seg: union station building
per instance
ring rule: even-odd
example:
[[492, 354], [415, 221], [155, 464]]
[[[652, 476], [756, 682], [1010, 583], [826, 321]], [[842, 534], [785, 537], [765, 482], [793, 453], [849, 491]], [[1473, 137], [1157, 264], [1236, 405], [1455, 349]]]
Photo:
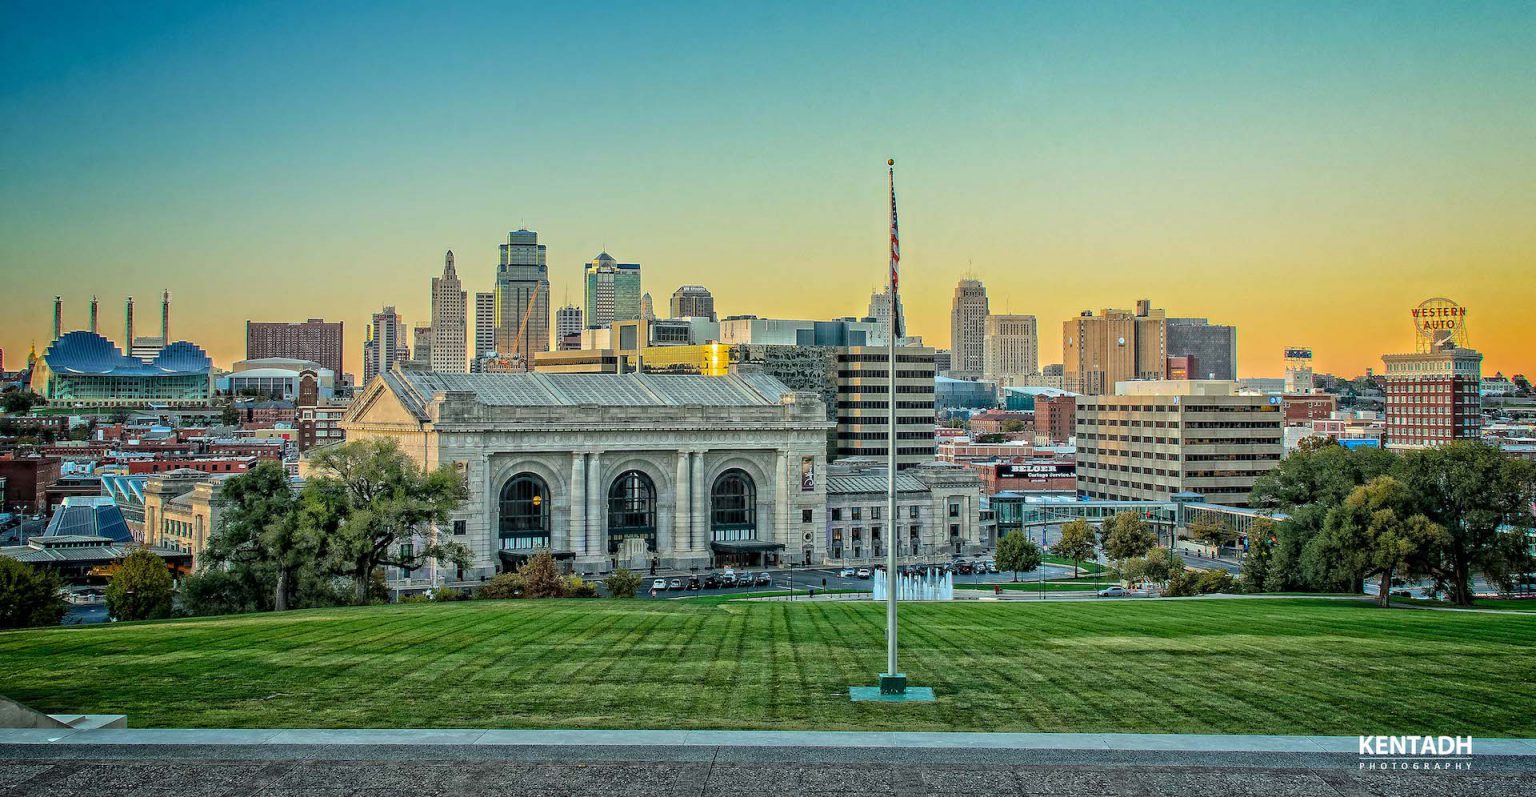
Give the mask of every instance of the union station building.
[[449, 465], [465, 477], [470, 497], [440, 533], [451, 534], [475, 553], [475, 565], [459, 577], [472, 579], [516, 567], [537, 551], [548, 550], [577, 572], [604, 572], [613, 568], [755, 566], [826, 561], [826, 459], [828, 422], [819, 396], [795, 391], [761, 372], [710, 376], [636, 374], [448, 374], [400, 368], [378, 376], [350, 405], [341, 423], [348, 440], [388, 437], [428, 469]]

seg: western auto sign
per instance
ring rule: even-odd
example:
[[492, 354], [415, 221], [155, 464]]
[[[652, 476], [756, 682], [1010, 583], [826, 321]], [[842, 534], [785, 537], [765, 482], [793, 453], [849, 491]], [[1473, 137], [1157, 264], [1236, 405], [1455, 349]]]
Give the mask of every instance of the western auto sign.
[[1429, 338], [1458, 337], [1465, 323], [1467, 312], [1466, 308], [1448, 299], [1440, 298], [1431, 298], [1410, 310], [1417, 334]]

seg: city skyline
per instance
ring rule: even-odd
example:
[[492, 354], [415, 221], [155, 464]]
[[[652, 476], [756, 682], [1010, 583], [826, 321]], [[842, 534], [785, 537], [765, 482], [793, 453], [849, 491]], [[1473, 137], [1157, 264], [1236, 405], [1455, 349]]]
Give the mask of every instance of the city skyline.
[[[895, 156], [903, 184], [903, 298], [913, 335], [949, 347], [949, 299], [957, 279], [972, 274], [986, 283], [993, 312], [1037, 316], [1042, 365], [1060, 360], [1062, 321], [1144, 297], [1176, 314], [1239, 326], [1239, 376], [1279, 376], [1285, 346], [1312, 346], [1318, 370], [1352, 376], [1413, 345], [1408, 308], [1439, 295], [1469, 307], [1470, 345], [1485, 354], [1484, 373], [1530, 373], [1536, 342], [1521, 326], [1536, 255], [1536, 156], [1526, 143], [1536, 137], [1536, 10], [1511, 4], [1359, 5], [1326, 17], [1281, 4], [1157, 14], [1131, 6], [978, 8], [964, 15], [914, 7], [761, 11], [702, 7], [686, 14], [473, 8], [424, 19], [388, 6], [356, 14], [341, 4], [325, 9], [251, 11], [190, 6], [178, 10], [10, 8], [0, 29], [6, 176], [0, 188], [0, 268], [8, 279], [0, 342], [12, 364], [48, 344], [52, 295], [65, 296], [65, 328], [86, 329], [90, 295], [106, 304], [98, 326], [113, 338], [123, 297], [176, 293], [174, 337], [199, 343], [224, 367], [242, 356], [244, 321], [342, 320], [352, 372], [370, 314], [393, 305], [411, 326], [430, 321], [424, 286], [451, 248], [466, 291], [493, 290], [497, 240], [523, 226], [548, 243], [551, 293], [570, 294], [595, 251], [646, 264], [648, 290], [659, 297], [684, 284], [707, 285], [721, 313], [821, 319], [859, 314], [884, 275], [887, 239], [882, 160]], [[492, 45], [513, 24], [538, 26], [533, 59], [582, 46], [629, 48], [624, 73], [587, 62], [514, 76]], [[625, 124], [586, 125], [596, 115]]]

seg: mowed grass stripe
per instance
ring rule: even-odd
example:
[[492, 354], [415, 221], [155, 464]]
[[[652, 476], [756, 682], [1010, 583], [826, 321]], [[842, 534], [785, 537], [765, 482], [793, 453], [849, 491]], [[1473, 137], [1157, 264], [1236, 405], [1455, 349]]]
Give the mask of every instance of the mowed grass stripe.
[[845, 695], [849, 685], [872, 685], [884, 664], [884, 606], [869, 601], [706, 604], [601, 600], [484, 602], [303, 611], [274, 615], [0, 633], [0, 693], [51, 712], [126, 712], [134, 726], [337, 727], [626, 727], [1037, 730], [1344, 734], [1437, 732], [1536, 737], [1536, 616], [1381, 610], [1356, 602], [1283, 599], [1064, 603], [908, 604], [903, 607], [902, 662], [913, 683], [937, 688], [936, 704], [852, 704]]

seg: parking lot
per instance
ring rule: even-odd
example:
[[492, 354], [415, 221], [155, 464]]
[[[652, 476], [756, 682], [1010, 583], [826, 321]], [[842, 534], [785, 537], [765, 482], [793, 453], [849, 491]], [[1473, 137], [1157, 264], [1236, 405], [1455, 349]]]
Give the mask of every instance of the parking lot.
[[[636, 595], [650, 598], [654, 581], [666, 582], [667, 589], [657, 589], [654, 597], [664, 599], [698, 595], [735, 594], [789, 589], [791, 582], [796, 589], [839, 590], [871, 591], [872, 587], [872, 569], [863, 565], [846, 567], [776, 568], [750, 570], [754, 578], [744, 585], [733, 576], [744, 571], [732, 569], [733, 579], [728, 585], [721, 583], [726, 572], [725, 568], [689, 573], [660, 571], [654, 576], [646, 575]], [[1015, 576], [1012, 572], [966, 574], [957, 572], [953, 574], [955, 584], [974, 583], [989, 584], [1011, 582]], [[1044, 566], [1044, 579], [1071, 578], [1073, 567], [1048, 564]], [[1040, 570], [1018, 573], [1019, 581], [1034, 581], [1040, 578]], [[691, 579], [698, 579], [699, 589], [687, 589]], [[861, 569], [868, 575], [859, 576]]]

